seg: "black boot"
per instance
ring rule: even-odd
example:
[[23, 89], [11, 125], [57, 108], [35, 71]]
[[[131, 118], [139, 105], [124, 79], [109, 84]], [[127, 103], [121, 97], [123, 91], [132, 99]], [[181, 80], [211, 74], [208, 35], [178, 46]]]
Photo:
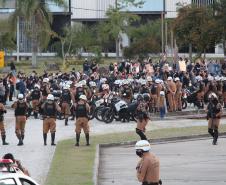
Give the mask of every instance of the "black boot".
[[6, 140], [6, 136], [4, 135], [2, 135], [2, 144], [4, 145], [8, 145], [10, 144], [5, 141]]
[[38, 119], [38, 113], [36, 112], [34, 112], [34, 118], [37, 119]]
[[18, 142], [17, 146], [22, 146], [23, 145], [23, 141], [21, 137], [20, 136], [19, 143]]
[[65, 118], [65, 126], [69, 125], [68, 124], [68, 118]]
[[217, 145], [218, 135], [218, 130], [216, 129], [214, 129], [214, 134], [213, 141], [213, 145]]
[[86, 145], [89, 146], [90, 145], [89, 140], [89, 133], [87, 133], [86, 135], [85, 133], [86, 141]]
[[147, 138], [143, 132], [139, 129], [136, 129], [136, 133], [140, 136], [141, 140], [147, 140]]
[[213, 129], [209, 128], [208, 131], [209, 134], [213, 137], [214, 137], [214, 133]]
[[74, 114], [70, 120], [73, 120], [71, 121], [75, 120], [75, 117]]
[[55, 133], [51, 133], [51, 145], [53, 146], [57, 145], [55, 143]]
[[23, 135], [21, 135], [21, 138], [23, 142], [25, 136]]
[[79, 146], [80, 136], [81, 135], [76, 133], [76, 142], [75, 146]]
[[47, 134], [43, 133], [43, 138], [45, 147], [47, 144]]

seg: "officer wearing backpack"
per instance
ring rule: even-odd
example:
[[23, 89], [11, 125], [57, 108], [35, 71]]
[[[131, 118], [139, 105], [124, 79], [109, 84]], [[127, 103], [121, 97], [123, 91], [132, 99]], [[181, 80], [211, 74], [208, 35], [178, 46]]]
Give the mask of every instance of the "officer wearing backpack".
[[58, 104], [54, 101], [54, 96], [51, 94], [50, 93], [47, 97], [47, 100], [42, 104], [43, 114], [43, 137], [45, 147], [47, 144], [47, 135], [50, 130], [51, 136], [51, 145], [54, 146], [56, 145], [55, 142], [56, 123], [56, 112], [59, 111], [60, 113], [61, 109]]

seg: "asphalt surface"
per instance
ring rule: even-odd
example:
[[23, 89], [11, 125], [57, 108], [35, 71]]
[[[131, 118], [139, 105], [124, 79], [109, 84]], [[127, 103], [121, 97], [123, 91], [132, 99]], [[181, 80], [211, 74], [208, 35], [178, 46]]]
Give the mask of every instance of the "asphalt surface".
[[[7, 134], [7, 141], [11, 144], [8, 146], [4, 146], [0, 145], [0, 156], [2, 156], [6, 153], [13, 153], [16, 159], [20, 159], [22, 163], [30, 172], [32, 177], [38, 182], [43, 185], [45, 180], [56, 148], [50, 145], [50, 134], [48, 134], [48, 145], [46, 146], [43, 145], [42, 130], [42, 120], [36, 120], [32, 118], [29, 118], [26, 125], [25, 134], [24, 146], [18, 147], [17, 145], [18, 141], [15, 134], [15, 119], [13, 110], [9, 110], [5, 117], [6, 130]], [[130, 131], [135, 131], [136, 124], [132, 122], [128, 123], [113, 122], [112, 124], [108, 124], [102, 123], [94, 120], [90, 122], [91, 136], [91, 145], [92, 143], [92, 135], [98, 135], [110, 133], [116, 133]], [[165, 128], [174, 128], [194, 126], [206, 126], [207, 124], [206, 120], [187, 120], [174, 120], [154, 121], [149, 123], [146, 130], [153, 130]], [[69, 126], [64, 126], [64, 121], [57, 120], [56, 142], [62, 140], [70, 138], [75, 138], [74, 128], [75, 130], [74, 121], [69, 121]], [[83, 134], [81, 139], [85, 139]], [[225, 125], [226, 122], [222, 121]]]
[[[164, 185], [211, 185], [215, 184], [220, 185], [226, 185], [226, 139], [221, 138], [219, 141], [217, 146], [212, 146], [212, 141], [208, 139], [202, 140], [161, 144], [152, 145], [150, 150], [160, 158], [160, 175]], [[136, 185], [140, 184], [136, 178], [136, 165], [139, 160], [135, 153], [134, 146], [124, 146], [119, 147], [101, 148], [99, 185]]]

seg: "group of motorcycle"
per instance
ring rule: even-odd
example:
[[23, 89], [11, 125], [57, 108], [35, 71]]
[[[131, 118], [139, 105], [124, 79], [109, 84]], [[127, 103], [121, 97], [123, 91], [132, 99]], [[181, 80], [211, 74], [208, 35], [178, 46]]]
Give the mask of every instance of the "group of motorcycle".
[[[108, 124], [113, 122], [114, 120], [124, 122], [134, 121], [138, 118], [137, 111], [137, 107], [139, 102], [138, 97], [144, 98], [142, 97], [148, 96], [148, 94], [134, 94], [132, 102], [128, 104], [124, 99], [119, 96], [118, 92], [111, 92], [108, 98], [100, 98], [95, 95], [94, 94], [88, 102], [90, 106], [90, 111], [88, 116], [90, 120], [94, 119], [95, 118], [99, 121], [100, 121], [104, 122]], [[183, 89], [182, 94], [182, 108], [186, 110], [188, 102], [189, 103], [196, 103], [195, 97], [195, 93], [191, 93], [188, 89]], [[51, 92], [54, 96], [57, 103], [60, 104], [61, 90], [52, 90]], [[61, 113], [57, 112], [57, 119], [63, 119]], [[28, 111], [28, 115], [31, 116], [32, 114], [32, 108], [31, 105]], [[72, 103], [71, 106], [71, 112], [74, 112], [74, 107]], [[29, 99], [26, 100], [29, 102]], [[150, 113], [152, 113], [151, 111], [150, 109]], [[41, 115], [41, 110], [40, 113]]]

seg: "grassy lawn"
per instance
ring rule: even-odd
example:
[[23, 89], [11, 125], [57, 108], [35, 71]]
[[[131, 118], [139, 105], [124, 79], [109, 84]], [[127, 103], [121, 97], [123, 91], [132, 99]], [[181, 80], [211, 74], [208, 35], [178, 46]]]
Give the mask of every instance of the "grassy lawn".
[[[62, 141], [58, 143], [54, 157], [51, 166], [45, 185], [91, 185], [93, 184], [92, 180], [93, 176], [93, 170], [96, 148], [97, 144], [109, 143], [113, 143], [138, 140], [138, 136], [133, 132], [126, 132], [128, 133], [112, 134], [96, 136], [91, 137], [91, 147], [81, 146], [78, 148], [74, 147], [75, 140], [68, 140]], [[154, 138], [152, 139], [162, 138], [166, 138], [180, 136], [185, 136], [203, 134], [207, 134], [207, 127], [188, 127], [186, 128], [179, 128], [165, 129], [152, 131], [147, 133], [148, 138]], [[221, 126], [220, 132], [226, 131], [226, 125]], [[84, 136], [81, 140], [81, 145], [84, 145]]]

